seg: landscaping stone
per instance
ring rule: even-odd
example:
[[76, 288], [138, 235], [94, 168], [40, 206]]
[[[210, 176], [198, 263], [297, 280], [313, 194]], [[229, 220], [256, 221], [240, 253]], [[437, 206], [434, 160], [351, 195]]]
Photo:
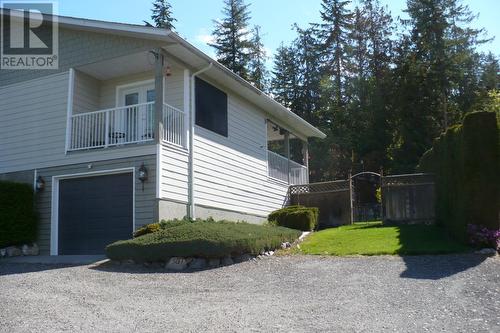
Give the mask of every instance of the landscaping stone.
[[26, 244], [22, 246], [21, 250], [23, 255], [28, 256], [35, 256], [39, 255], [39, 248], [37, 244], [35, 243], [31, 246], [30, 246]]
[[207, 264], [207, 260], [203, 258], [195, 258], [190, 262], [189, 267], [189, 268], [194, 269], [202, 269], [206, 268]]
[[227, 256], [223, 258], [222, 258], [221, 262], [223, 266], [231, 265], [235, 263], [234, 262], [232, 258], [230, 257], [232, 256]]
[[8, 247], [5, 249], [6, 251], [7, 256], [10, 257], [21, 256], [22, 254], [22, 250], [15, 246], [10, 246], [12, 247]]
[[218, 258], [213, 258], [208, 260], [208, 266], [211, 268], [219, 267], [220, 265], [220, 259]]
[[289, 242], [285, 242], [281, 244], [281, 249], [286, 249], [291, 247], [291, 243]]
[[187, 268], [187, 267], [189, 263], [189, 258], [177, 257], [172, 257], [167, 263], [165, 266], [166, 269], [177, 271], [181, 271]]

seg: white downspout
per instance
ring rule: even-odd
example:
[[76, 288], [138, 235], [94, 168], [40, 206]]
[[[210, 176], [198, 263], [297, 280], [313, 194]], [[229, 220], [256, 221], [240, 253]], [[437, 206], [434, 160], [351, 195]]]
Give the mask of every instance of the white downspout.
[[190, 219], [196, 219], [195, 208], [194, 181], [194, 139], [195, 117], [195, 77], [200, 74], [208, 70], [214, 65], [211, 61], [208, 66], [192, 74], [190, 78], [190, 89], [191, 93], [190, 95], [191, 101], [190, 101], [189, 124], [189, 137], [188, 174], [188, 202], [189, 210], [188, 214]]

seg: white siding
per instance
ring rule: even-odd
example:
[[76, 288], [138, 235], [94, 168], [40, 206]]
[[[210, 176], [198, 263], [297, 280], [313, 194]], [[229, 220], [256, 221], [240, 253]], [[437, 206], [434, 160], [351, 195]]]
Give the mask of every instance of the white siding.
[[77, 152], [65, 154], [65, 146], [69, 73], [65, 72], [28, 81], [0, 88], [0, 173], [4, 173], [23, 170], [110, 159], [155, 154], [155, 145], [132, 145], [124, 147]]
[[73, 101], [73, 114], [84, 113], [99, 110], [100, 81], [84, 73], [75, 70], [74, 98]]
[[[270, 212], [282, 206], [286, 193], [288, 185], [271, 180], [267, 176], [266, 131], [265, 121], [266, 116], [252, 105], [233, 95], [229, 94], [228, 99], [228, 138], [224, 137], [197, 126], [195, 130], [195, 151], [194, 162], [195, 184], [195, 204], [204, 206], [260, 216], [265, 216]], [[161, 158], [162, 169], [161, 198], [187, 202], [188, 198], [188, 157], [185, 151], [163, 147]]]

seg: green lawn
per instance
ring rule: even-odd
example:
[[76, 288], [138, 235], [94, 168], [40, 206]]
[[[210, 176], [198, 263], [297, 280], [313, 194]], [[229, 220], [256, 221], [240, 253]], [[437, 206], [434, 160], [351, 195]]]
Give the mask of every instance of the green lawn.
[[438, 254], [468, 251], [467, 247], [456, 242], [447, 237], [441, 228], [434, 226], [417, 225], [395, 226], [383, 226], [381, 222], [370, 222], [368, 223], [358, 223], [351, 225], [328, 229], [313, 233], [304, 241], [296, 251], [303, 254], [328, 255], [377, 255], [388, 254], [392, 255], [397, 254]]

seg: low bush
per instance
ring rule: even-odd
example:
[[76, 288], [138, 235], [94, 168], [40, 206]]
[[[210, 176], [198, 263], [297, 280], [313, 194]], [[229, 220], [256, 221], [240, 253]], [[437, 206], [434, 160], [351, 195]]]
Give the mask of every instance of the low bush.
[[11, 182], [0, 181], [0, 248], [12, 245], [17, 245], [34, 242], [36, 238], [37, 228], [37, 220], [34, 208], [34, 196], [32, 187], [30, 185]]
[[289, 206], [284, 208], [277, 210], [269, 214], [268, 219], [272, 224], [279, 226], [305, 231], [310, 231], [316, 228], [318, 223], [319, 209], [315, 207]]
[[237, 223], [226, 221], [197, 221], [188, 223], [179, 221], [175, 222], [160, 222], [166, 228], [129, 240], [118, 241], [106, 247], [106, 253], [109, 258], [115, 260], [126, 260], [131, 259], [137, 262], [156, 261], [164, 261], [171, 257], [188, 257], [217, 258], [229, 255], [236, 255], [248, 253], [256, 255], [263, 251], [278, 248], [284, 242], [292, 242], [300, 235], [299, 231], [281, 227], [266, 226], [243, 223]]
[[134, 232], [133, 236], [134, 238], [138, 237], [155, 232], [160, 231], [161, 229], [160, 223], [151, 223], [153, 224], [148, 224], [141, 227]]

